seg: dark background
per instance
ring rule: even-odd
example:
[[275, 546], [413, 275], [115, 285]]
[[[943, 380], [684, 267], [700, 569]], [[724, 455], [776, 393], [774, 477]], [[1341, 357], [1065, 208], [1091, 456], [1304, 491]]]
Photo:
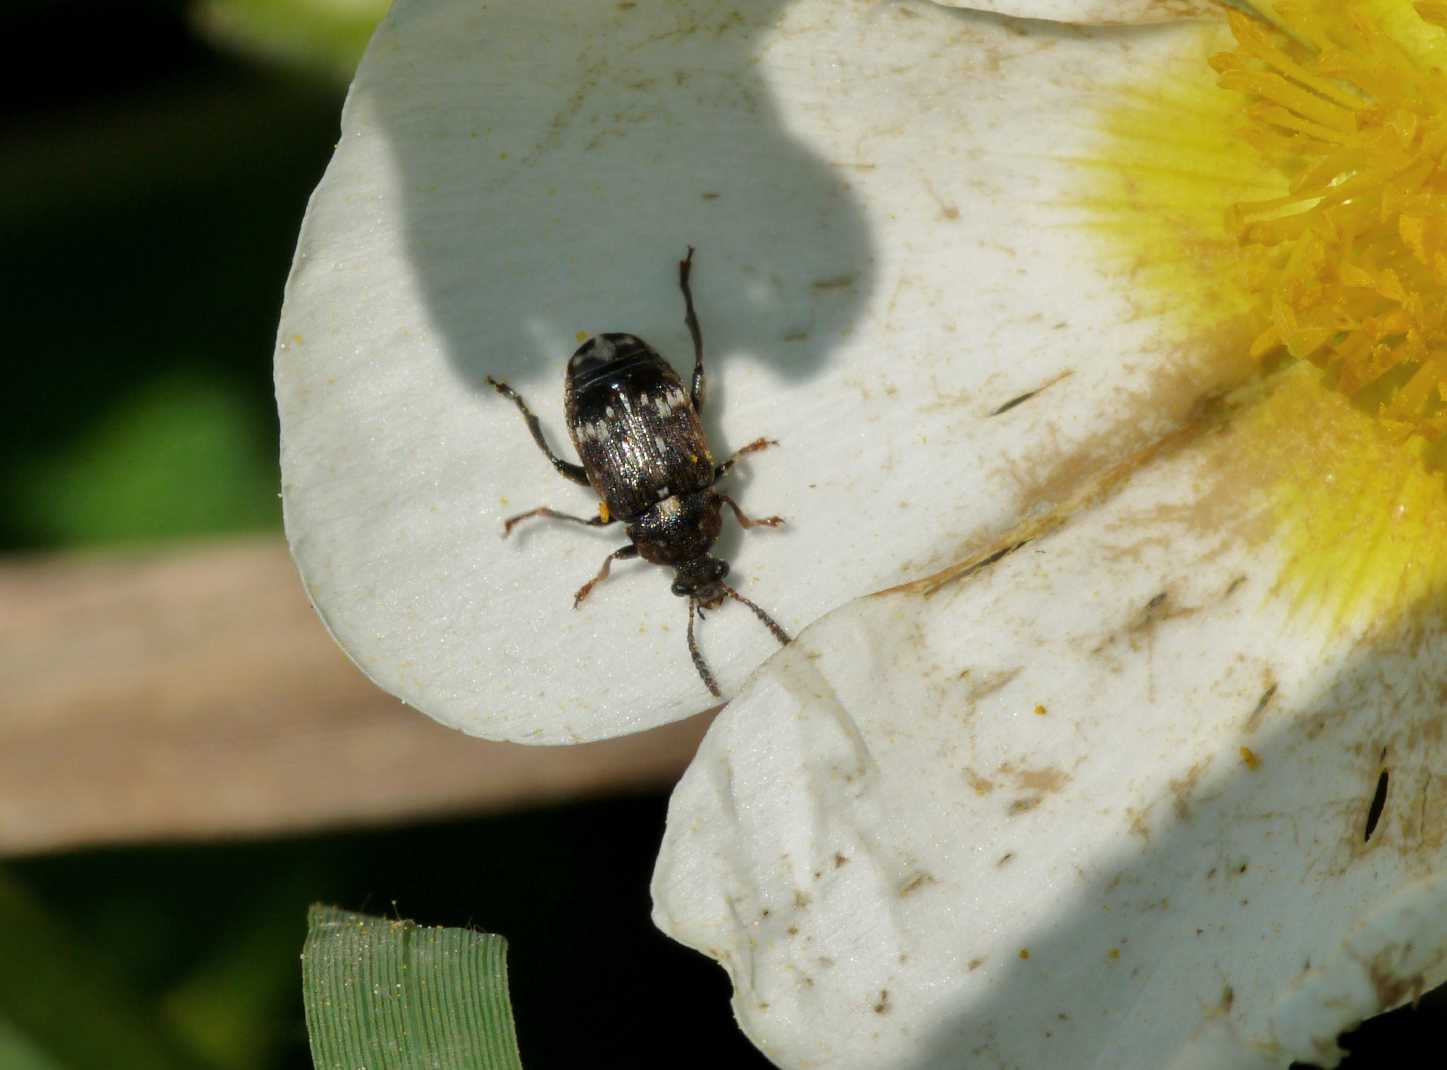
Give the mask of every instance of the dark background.
[[[0, 66], [0, 296], [7, 348], [0, 551], [60, 550], [280, 528], [270, 358], [281, 294], [301, 213], [334, 144], [344, 88], [338, 64], [264, 58], [203, 29], [191, 4], [154, 2], [11, 5], [3, 19], [12, 51], [42, 62]], [[477, 926], [509, 937], [512, 993], [527, 1068], [766, 1064], [733, 1025], [723, 971], [652, 929], [647, 884], [663, 825], [666, 796], [602, 800], [482, 819], [275, 842], [112, 849], [13, 861], [0, 868], [0, 932], [29, 932], [0, 955], [0, 1066], [7, 1023], [57, 1067], [149, 1068], [169, 1065], [261, 1070], [309, 1067], [300, 1001], [298, 961], [307, 904], [318, 901], [436, 924]], [[1349, 1067], [1440, 1065], [1447, 1001], [1440, 992], [1421, 1007], [1374, 1020], [1349, 1039]], [[126, 1056], [105, 1026], [116, 1014], [153, 1031], [151, 1055]]]

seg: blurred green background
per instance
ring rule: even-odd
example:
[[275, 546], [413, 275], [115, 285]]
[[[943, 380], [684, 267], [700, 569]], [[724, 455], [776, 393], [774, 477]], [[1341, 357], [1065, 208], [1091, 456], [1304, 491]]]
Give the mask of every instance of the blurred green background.
[[[108, 4], [12, 3], [3, 19], [13, 49], [44, 61], [45, 77], [7, 64], [0, 127], [0, 290], [8, 354], [0, 547], [9, 553], [104, 546], [280, 528], [270, 348], [297, 225], [334, 142], [346, 78], [381, 7], [373, 0], [233, 3], [154, 0]], [[740, 1067], [767, 1065], [733, 1026], [723, 972], [651, 928], [647, 882], [664, 819], [665, 796], [588, 802], [485, 819], [273, 842], [96, 850], [12, 861], [0, 868], [0, 1070], [308, 1067], [297, 966], [308, 902], [320, 901], [438, 924], [476, 926], [508, 935], [521, 1052], [527, 1068], [667, 1066], [704, 1060]], [[1355, 1039], [1350, 1067], [1421, 1065], [1394, 1045], [1430, 1040], [1427, 1015], [1404, 1012], [1369, 1024]]]
[[248, 60], [201, 36], [185, 3], [21, 5], [6, 17], [11, 45], [46, 59], [47, 79], [9, 64], [0, 150], [0, 247], [3, 251], [10, 441], [4, 470], [0, 542], [6, 549], [74, 546], [280, 526], [275, 473], [276, 431], [268, 364], [280, 294], [301, 212], [329, 154], [345, 82], [325, 70]]

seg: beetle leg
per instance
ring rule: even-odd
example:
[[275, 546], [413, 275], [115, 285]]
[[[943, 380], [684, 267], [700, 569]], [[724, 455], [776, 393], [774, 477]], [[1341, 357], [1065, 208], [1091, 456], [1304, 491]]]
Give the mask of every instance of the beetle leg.
[[686, 322], [692, 338], [695, 352], [695, 362], [691, 387], [691, 402], [695, 412], [701, 412], [704, 400], [705, 388], [701, 331], [694, 306], [690, 283], [691, 267], [694, 249], [689, 245], [687, 256], [679, 263], [679, 282], [684, 296], [686, 308]]
[[721, 479], [733, 466], [739, 457], [766, 449], [771, 446], [778, 446], [778, 441], [764, 437], [760, 437], [736, 451], [727, 459], [715, 468], [715, 480]]
[[632, 543], [609, 554], [598, 573], [575, 593], [574, 609], [578, 609], [596, 584], [607, 578], [613, 561], [630, 559], [638, 556], [638, 547]]
[[545, 516], [550, 518], [575, 522], [589, 526], [600, 527], [615, 522], [617, 518], [611, 516], [606, 519], [600, 514], [589, 518], [576, 516], [555, 511], [549, 507], [544, 506], [507, 518], [504, 525], [504, 538], [508, 536], [515, 525], [525, 519], [535, 516]]
[[783, 518], [776, 516], [764, 518], [752, 518], [746, 515], [738, 504], [730, 497], [726, 495], [718, 495], [719, 499], [729, 506], [741, 526], [746, 529], [761, 526], [776, 527], [786, 523]]
[[698, 647], [694, 633], [694, 622], [695, 612], [701, 619], [703, 615], [699, 608], [696, 599], [689, 598], [689, 613], [687, 631], [687, 643], [692, 660], [698, 673], [708, 689], [716, 697], [722, 698], [722, 694], [711, 672]]
[[485, 380], [501, 394], [515, 403], [523, 416], [535, 442], [560, 474], [574, 482], [584, 486], [590, 486], [585, 471], [581, 466], [563, 460], [554, 454], [543, 436], [539, 421], [519, 394], [507, 384], [496, 380], [488, 375]]

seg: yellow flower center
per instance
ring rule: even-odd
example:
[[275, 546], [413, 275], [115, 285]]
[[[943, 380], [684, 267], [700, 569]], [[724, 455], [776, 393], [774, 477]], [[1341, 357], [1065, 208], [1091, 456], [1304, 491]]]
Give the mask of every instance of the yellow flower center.
[[1204, 383], [1228, 381], [1248, 352], [1268, 375], [1263, 388], [1241, 391], [1232, 461], [1219, 473], [1237, 501], [1263, 504], [1283, 570], [1279, 588], [1304, 616], [1328, 628], [1389, 625], [1416, 609], [1441, 606], [1447, 577], [1447, 186], [1447, 0], [1279, 0], [1275, 26], [1233, 12], [1228, 29], [1205, 28], [1152, 79], [1137, 72], [1108, 101], [1099, 156], [1082, 162], [1092, 179], [1080, 202], [1090, 226], [1105, 238], [1106, 266], [1127, 276], [1136, 306], [1174, 328], [1162, 339], [1165, 355], [1191, 353]]
[[[1282, 196], [1238, 202], [1228, 211], [1228, 225], [1246, 252], [1247, 285], [1257, 296], [1256, 317], [1265, 323], [1251, 344], [1251, 355], [1262, 357], [1280, 350], [1324, 368], [1330, 385], [1370, 408], [1394, 437], [1440, 437], [1447, 426], [1443, 389], [1447, 376], [1447, 220], [1447, 78], [1385, 29], [1384, 19], [1366, 4], [1281, 3], [1282, 32], [1234, 12], [1230, 18], [1237, 49], [1211, 57], [1223, 88], [1246, 94], [1251, 125], [1242, 136], [1291, 183]], [[1428, 22], [1447, 25], [1447, 3], [1418, 3], [1415, 10]], [[1419, 23], [1417, 37], [1431, 31]]]

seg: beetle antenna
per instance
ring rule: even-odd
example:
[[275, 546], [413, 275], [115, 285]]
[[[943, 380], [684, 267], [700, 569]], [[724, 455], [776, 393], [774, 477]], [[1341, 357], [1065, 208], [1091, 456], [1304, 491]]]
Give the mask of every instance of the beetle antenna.
[[763, 622], [782, 645], [787, 645], [791, 640], [789, 635], [761, 608], [725, 583], [719, 580], [718, 585], [728, 596], [750, 608], [759, 619]]
[[699, 675], [711, 693], [716, 697], [722, 698], [722, 694], [696, 642], [694, 630], [694, 618], [698, 609], [697, 598], [690, 597], [688, 605], [689, 613], [687, 631], [687, 642], [692, 660]]

